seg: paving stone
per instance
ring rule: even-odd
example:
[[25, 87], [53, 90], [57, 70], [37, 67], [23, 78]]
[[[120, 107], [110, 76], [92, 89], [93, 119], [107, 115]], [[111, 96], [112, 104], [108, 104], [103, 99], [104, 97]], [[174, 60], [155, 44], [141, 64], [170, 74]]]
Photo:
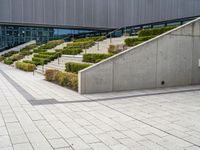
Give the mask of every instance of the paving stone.
[[69, 147], [69, 144], [67, 143], [66, 142], [64, 139], [60, 138], [58, 139], [53, 139], [49, 140], [50, 143], [54, 149], [59, 148]]
[[[70, 90], [45, 81], [43, 76], [38, 75], [34, 76], [30, 73], [23, 72], [0, 64], [0, 68], [5, 74], [0, 71], [0, 149], [43, 149], [86, 149], [101, 149], [125, 149], [144, 150], [148, 149], [187, 150], [195, 150], [199, 149], [200, 143], [200, 120], [199, 116], [200, 114], [199, 85], [195, 86], [180, 87], [163, 89], [153, 89], [137, 91], [106, 93], [87, 95], [82, 95]], [[150, 94], [145, 96], [136, 96], [139, 94]], [[30, 97], [34, 99], [34, 102], [30, 103]], [[53, 99], [53, 103], [49, 102], [48, 99]], [[179, 90], [181, 92], [174, 92]], [[189, 90], [188, 92], [183, 90]]]
[[111, 150], [111, 148], [110, 148], [106, 145], [103, 143], [94, 143], [89, 145], [95, 150]]
[[88, 149], [89, 150], [90, 149], [89, 145], [88, 145], [81, 139], [77, 137], [73, 138], [66, 139], [66, 140], [70, 145], [70, 146], [77, 150], [84, 150]]
[[33, 150], [32, 145], [31, 147], [30, 143], [23, 143], [19, 144], [15, 144], [14, 146], [14, 150]]
[[18, 135], [10, 135], [10, 136], [12, 143], [13, 144], [26, 143], [28, 142], [28, 139], [25, 134], [20, 134]]
[[3, 148], [10, 147], [11, 146], [11, 142], [9, 136], [5, 135], [4, 136], [0, 136], [0, 149]]
[[79, 136], [83, 139], [82, 140], [89, 144], [94, 143], [100, 142], [100, 140], [98, 138], [91, 134], [87, 134], [85, 135], [81, 135]]

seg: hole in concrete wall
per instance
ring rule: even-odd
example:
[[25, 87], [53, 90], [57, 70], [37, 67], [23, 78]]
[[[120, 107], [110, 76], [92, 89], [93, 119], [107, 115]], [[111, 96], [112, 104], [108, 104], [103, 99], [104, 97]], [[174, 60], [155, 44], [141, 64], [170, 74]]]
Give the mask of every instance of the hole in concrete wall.
[[161, 85], [164, 85], [165, 83], [165, 81], [161, 81]]

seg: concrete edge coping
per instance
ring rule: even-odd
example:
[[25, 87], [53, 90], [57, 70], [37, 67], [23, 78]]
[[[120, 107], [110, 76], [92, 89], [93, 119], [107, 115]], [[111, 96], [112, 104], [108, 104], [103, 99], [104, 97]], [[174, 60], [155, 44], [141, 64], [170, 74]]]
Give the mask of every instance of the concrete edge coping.
[[98, 66], [101, 64], [105, 63], [111, 60], [112, 59], [117, 57], [123, 55], [123, 54], [133, 50], [138, 49], [138, 47], [140, 47], [146, 44], [156, 40], [160, 38], [166, 36], [164, 35], [168, 35], [182, 28], [194, 23], [195, 22], [200, 20], [200, 17], [197, 18], [187, 23], [177, 27], [178, 28], [173, 29], [162, 34], [153, 38], [138, 45], [133, 47], [131, 47], [128, 49], [120, 53], [110, 57], [100, 62], [86, 68], [78, 72], [79, 75], [84, 72], [86, 72], [86, 71]]

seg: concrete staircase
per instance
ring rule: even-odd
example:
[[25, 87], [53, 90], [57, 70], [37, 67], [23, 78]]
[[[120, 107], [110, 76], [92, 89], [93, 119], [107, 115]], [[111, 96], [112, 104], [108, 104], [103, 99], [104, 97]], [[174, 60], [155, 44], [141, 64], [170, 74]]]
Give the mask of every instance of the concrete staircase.
[[37, 70], [35, 72], [42, 74], [44, 74], [47, 69], [54, 69], [62, 71], [66, 70], [65, 69], [65, 63], [70, 62], [76, 62], [83, 63], [82, 60], [82, 55], [62, 55], [59, 59], [55, 59], [55, 60], [51, 62], [46, 65], [42, 66], [37, 66]]
[[[123, 44], [125, 39], [129, 37], [125, 36], [122, 36], [122, 37], [113, 38], [112, 37], [111, 42], [109, 38], [96, 44], [88, 49], [84, 50], [83, 53], [80, 55], [62, 55], [62, 57], [51, 62], [46, 65], [42, 66], [37, 66], [37, 68], [36, 72], [42, 74], [44, 74], [47, 69], [56, 69], [62, 71], [66, 70], [65, 69], [65, 63], [70, 62], [74, 62], [85, 63], [83, 62], [82, 61], [82, 54], [83, 54], [86, 53], [108, 53], [108, 49], [110, 45], [111, 44], [116, 45]], [[52, 51], [52, 52], [56, 50], [57, 49], [61, 49], [65, 47], [68, 43], [72, 43], [71, 42], [67, 42], [62, 44], [61, 44], [54, 48], [47, 51]], [[99, 51], [98, 49], [99, 46]]]

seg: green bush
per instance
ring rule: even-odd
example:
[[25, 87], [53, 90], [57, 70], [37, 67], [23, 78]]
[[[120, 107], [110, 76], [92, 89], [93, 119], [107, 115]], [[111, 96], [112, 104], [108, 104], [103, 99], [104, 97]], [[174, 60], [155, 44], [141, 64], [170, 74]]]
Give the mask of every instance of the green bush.
[[169, 27], [156, 28], [148, 29], [144, 29], [140, 31], [138, 35], [139, 37], [148, 36], [156, 36], [164, 33], [175, 28], [177, 26], [167, 26]]
[[0, 61], [3, 61], [5, 58], [6, 57], [0, 56]]
[[35, 44], [30, 44], [32, 45], [29, 45], [21, 49], [20, 52], [26, 52], [31, 50], [37, 47], [39, 45]]
[[51, 61], [52, 61], [57, 58], [61, 56], [61, 54], [60, 53], [52, 52], [41, 52], [43, 53], [34, 54], [33, 59], [32, 57], [32, 61], [33, 61], [35, 65], [41, 65], [46, 64]]
[[14, 54], [9, 58], [14, 62], [20, 60], [24, 58], [24, 55], [18, 54]]
[[34, 52], [26, 51], [21, 51], [20, 54], [26, 56], [26, 55], [30, 55]]
[[90, 53], [86, 53], [88, 54], [83, 54], [83, 62], [97, 63], [98, 62], [102, 60], [112, 56], [112, 54], [102, 54]]
[[4, 58], [4, 63], [8, 65], [10, 65], [14, 63], [10, 58], [6, 58], [5, 60]]
[[78, 75], [73, 73], [66, 72], [62, 72], [57, 70], [48, 69], [47, 71], [46, 69], [45, 76], [46, 80], [49, 81], [53, 82], [62, 86], [68, 87], [73, 89], [76, 90], [78, 89]]
[[125, 39], [125, 45], [128, 46], [134, 46], [141, 43], [153, 38], [155, 36], [145, 36], [147, 37], [143, 37], [129, 38]]
[[33, 52], [36, 53], [46, 52], [48, 50], [39, 48], [38, 49], [34, 49]]
[[44, 58], [45, 58], [45, 59], [50, 57], [52, 55], [39, 54], [41, 53], [37, 54], [34, 54], [33, 57]]
[[95, 44], [94, 41], [90, 40], [90, 41], [79, 42], [75, 42], [67, 44], [67, 47], [71, 47], [76, 48], [86, 49], [94, 45]]
[[38, 54], [50, 55], [54, 55], [58, 53], [55, 52], [42, 52]]
[[33, 57], [32, 59], [33, 63], [34, 61], [36, 65], [42, 65], [47, 64], [49, 60], [47, 59], [37, 57]]
[[54, 81], [52, 82], [56, 81], [56, 75], [57, 75], [59, 71], [58, 70], [48, 69], [47, 71], [46, 69], [45, 76], [46, 80], [49, 81]]
[[20, 69], [21, 70], [30, 72], [34, 71], [36, 67], [35, 64], [26, 63], [22, 62], [17, 62], [16, 64], [16, 68]]
[[82, 38], [74, 40], [74, 42], [79, 42], [92, 41], [98, 41], [96, 40], [101, 41], [102, 41], [106, 39], [106, 37], [104, 36], [97, 36], [93, 37], [90, 37]]
[[90, 66], [91, 64], [76, 63], [74, 62], [69, 62], [65, 64], [65, 66], [66, 70], [64, 71], [69, 72], [78, 73], [78, 71], [79, 71]]
[[35, 64], [35, 62], [30, 60], [23, 60], [24, 63]]
[[55, 59], [59, 57], [61, 57], [61, 53], [57, 52], [43, 52], [38, 54], [47, 55], [48, 55], [53, 58]]
[[64, 49], [60, 52], [63, 54], [68, 55], [77, 55], [81, 53], [82, 51], [82, 49], [80, 48], [68, 48], [70, 47]]
[[39, 47], [42, 49], [51, 49], [56, 47], [56, 46], [61, 44], [64, 43], [64, 40], [51, 40], [53, 41], [49, 41], [45, 44]]
[[10, 57], [14, 54], [16, 54], [20, 52], [18, 51], [11, 51], [2, 55], [4, 57]]

